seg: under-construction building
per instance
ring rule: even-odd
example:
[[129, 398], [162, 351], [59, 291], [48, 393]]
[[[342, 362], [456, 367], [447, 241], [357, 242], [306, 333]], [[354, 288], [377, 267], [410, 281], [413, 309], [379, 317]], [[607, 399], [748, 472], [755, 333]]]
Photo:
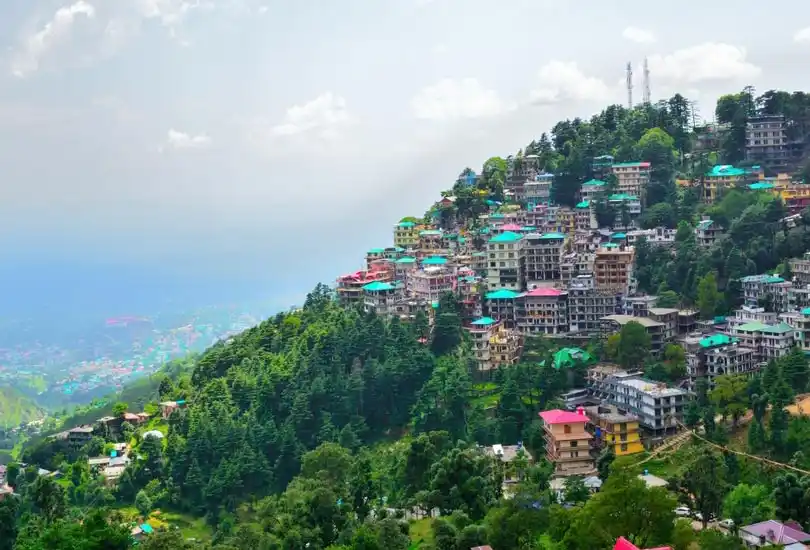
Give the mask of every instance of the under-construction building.
[[564, 248], [566, 236], [560, 233], [548, 233], [544, 234], [533, 233], [525, 235], [523, 250], [525, 261], [525, 275], [528, 289], [544, 281], [557, 281], [561, 279], [560, 266]]
[[568, 312], [570, 331], [596, 334], [600, 332], [602, 318], [621, 312], [622, 306], [622, 295], [616, 292], [597, 288], [595, 284], [595, 278], [591, 275], [580, 275], [572, 279], [568, 287]]

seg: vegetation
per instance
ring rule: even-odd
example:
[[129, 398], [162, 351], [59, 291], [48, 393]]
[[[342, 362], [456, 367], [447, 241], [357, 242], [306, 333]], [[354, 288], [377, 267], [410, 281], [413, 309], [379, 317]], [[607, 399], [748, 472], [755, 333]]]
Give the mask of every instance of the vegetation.
[[0, 430], [17, 427], [21, 425], [40, 418], [43, 416], [43, 411], [33, 400], [14, 388], [9, 386], [0, 387]]

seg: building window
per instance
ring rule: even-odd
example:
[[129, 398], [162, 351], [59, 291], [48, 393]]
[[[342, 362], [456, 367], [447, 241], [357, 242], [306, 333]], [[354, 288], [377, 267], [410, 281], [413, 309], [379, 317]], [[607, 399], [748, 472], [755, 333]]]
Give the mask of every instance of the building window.
[[563, 428], [564, 434], [570, 434], [571, 432], [571, 426], [566, 424]]
[[628, 445], [626, 444], [621, 444], [620, 447], [620, 451], [625, 452], [628, 450]]

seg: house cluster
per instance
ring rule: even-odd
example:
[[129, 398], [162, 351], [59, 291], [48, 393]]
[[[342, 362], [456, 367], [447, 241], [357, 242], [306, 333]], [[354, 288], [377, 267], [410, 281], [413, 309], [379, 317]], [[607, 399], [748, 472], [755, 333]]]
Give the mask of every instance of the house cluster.
[[126, 468], [132, 461], [129, 455], [130, 449], [128, 443], [119, 443], [114, 445], [109, 456], [101, 456], [88, 458], [88, 464], [92, 472], [101, 475], [108, 484], [115, 484], [121, 476]]

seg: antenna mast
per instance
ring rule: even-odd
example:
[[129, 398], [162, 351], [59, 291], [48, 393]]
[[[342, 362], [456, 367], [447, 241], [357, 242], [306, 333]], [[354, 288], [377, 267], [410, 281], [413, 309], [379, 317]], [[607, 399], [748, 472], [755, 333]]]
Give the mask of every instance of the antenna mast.
[[643, 103], [649, 105], [651, 102], [650, 81], [650, 77], [647, 58], [645, 56], [643, 63]]
[[632, 82], [633, 74], [631, 62], [628, 62], [626, 69], [626, 83], [628, 98], [628, 103], [627, 108], [632, 110], [633, 106], [633, 80]]

